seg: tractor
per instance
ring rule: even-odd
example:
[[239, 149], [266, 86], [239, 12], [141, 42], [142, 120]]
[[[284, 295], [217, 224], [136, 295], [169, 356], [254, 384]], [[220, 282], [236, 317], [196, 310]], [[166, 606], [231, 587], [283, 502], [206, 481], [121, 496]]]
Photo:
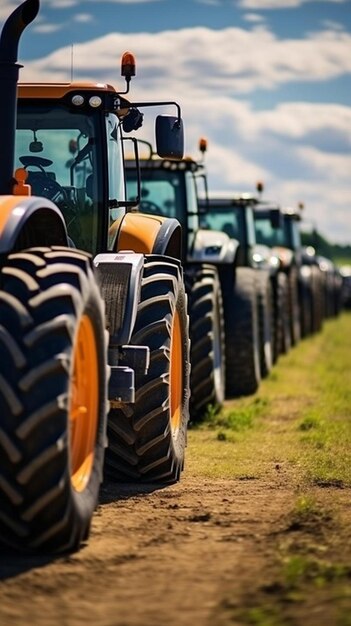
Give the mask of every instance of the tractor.
[[[318, 231], [315, 223], [302, 219], [300, 226], [300, 234], [305, 258], [311, 263], [311, 261], [320, 268], [322, 276], [322, 298], [323, 314], [325, 318], [335, 317], [339, 315], [342, 305], [342, 299], [341, 295], [342, 285], [342, 278], [340, 269], [333, 260], [325, 256], [325, 252], [328, 245]], [[320, 251], [323, 250], [323, 255]]]
[[211, 194], [208, 202], [203, 202], [203, 223], [207, 228], [220, 230], [229, 236], [235, 247], [235, 254], [231, 265], [221, 269], [221, 282], [224, 301], [226, 344], [226, 358], [228, 366], [227, 379], [227, 388], [230, 396], [251, 395], [258, 389], [261, 379], [269, 373], [279, 353], [279, 324], [283, 317], [284, 306], [282, 290], [277, 281], [278, 258], [265, 246], [258, 245], [255, 238], [254, 220], [253, 216], [257, 198], [249, 193], [233, 194], [223, 192], [223, 194]]
[[288, 285], [288, 293], [290, 328], [290, 343], [295, 346], [301, 337], [305, 337], [321, 328], [324, 315], [323, 308], [322, 288], [323, 276], [315, 255], [315, 251], [310, 247], [305, 248], [302, 246], [299, 225], [302, 219], [300, 209], [276, 207], [276, 219], [272, 222], [268, 206], [263, 202], [257, 205], [255, 213], [256, 240], [263, 244], [271, 246], [279, 258], [280, 270], [286, 277]]
[[[2, 450], [0, 465], [0, 531], [3, 542], [20, 550], [59, 552], [76, 550], [87, 540], [104, 472], [112, 479], [172, 482], [179, 478], [184, 461], [189, 395], [189, 346], [187, 307], [181, 265], [174, 260], [173, 249], [180, 245], [180, 226], [176, 221], [150, 220], [128, 219], [128, 204], [125, 200], [121, 129], [140, 124], [141, 112], [109, 85], [94, 84], [38, 85], [17, 85], [19, 69], [17, 62], [19, 40], [23, 31], [35, 18], [39, 10], [39, 0], [24, 0], [4, 23], [0, 39], [0, 80], [3, 95], [0, 102], [0, 328], [0, 443]], [[177, 116], [157, 116], [156, 135], [162, 154], [181, 158], [183, 139], [180, 109]], [[128, 86], [135, 69], [131, 54], [126, 54], [122, 68]]]
[[[180, 160], [158, 158], [148, 142], [142, 141], [148, 152], [140, 159], [141, 195], [138, 199], [140, 212], [156, 216], [165, 216], [179, 221], [182, 226], [182, 249], [180, 258], [184, 269], [185, 284], [189, 303], [189, 322], [191, 342], [190, 411], [191, 421], [196, 422], [203, 418], [208, 407], [218, 408], [222, 404], [225, 397], [225, 348], [223, 302], [219, 275], [221, 266], [231, 263], [234, 255], [232, 242], [225, 233], [204, 230], [200, 226], [200, 213], [198, 197], [198, 187], [201, 181], [207, 186], [207, 182], [203, 158], [196, 160], [188, 156]], [[138, 179], [138, 165], [134, 159], [126, 159], [126, 173], [130, 195], [134, 194]], [[202, 155], [206, 149], [206, 139], [200, 139], [199, 146]]]

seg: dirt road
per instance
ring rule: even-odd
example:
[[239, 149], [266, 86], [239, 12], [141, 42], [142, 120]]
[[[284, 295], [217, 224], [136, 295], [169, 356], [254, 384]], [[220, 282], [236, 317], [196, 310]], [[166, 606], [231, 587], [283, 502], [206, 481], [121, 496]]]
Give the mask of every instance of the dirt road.
[[[0, 551], [0, 626], [49, 626], [53, 625], [136, 626], [216, 626], [250, 624], [273, 626], [293, 625], [316, 626], [347, 626], [347, 614], [351, 615], [351, 596], [347, 592], [335, 603], [334, 579], [318, 587], [305, 577], [303, 589], [291, 583], [282, 573], [281, 550], [294, 544], [297, 553], [302, 549], [325, 559], [344, 560], [351, 557], [349, 520], [350, 512], [350, 490], [318, 489], [314, 495], [327, 506], [329, 499], [338, 500], [337, 519], [323, 517], [304, 524], [294, 524], [290, 516], [292, 504], [296, 496], [296, 488], [280, 468], [273, 468], [263, 480], [215, 480], [195, 479], [185, 474], [180, 484], [160, 489], [108, 485], [103, 488], [101, 503], [95, 515], [89, 544], [76, 554], [57, 558], [19, 556], [5, 550]], [[351, 585], [351, 567], [345, 579]]]

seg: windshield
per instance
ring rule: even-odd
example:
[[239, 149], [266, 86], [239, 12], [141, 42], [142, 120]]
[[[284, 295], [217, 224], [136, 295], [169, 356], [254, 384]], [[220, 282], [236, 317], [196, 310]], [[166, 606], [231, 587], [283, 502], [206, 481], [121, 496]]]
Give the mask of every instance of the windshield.
[[287, 246], [285, 233], [283, 227], [275, 227], [272, 223], [269, 215], [260, 214], [255, 212], [255, 222], [256, 240], [258, 244], [263, 244], [269, 247], [283, 246], [285, 247]]
[[241, 243], [246, 243], [245, 222], [245, 218], [243, 208], [232, 206], [218, 206], [214, 203], [211, 202], [209, 212], [205, 213], [202, 220], [206, 227], [213, 230], [218, 230], [226, 233], [229, 237], [237, 240]]
[[266, 245], [269, 247], [285, 247], [293, 249], [297, 248], [297, 235], [294, 231], [297, 230], [297, 225], [295, 221], [290, 219], [285, 216], [281, 227], [277, 227], [273, 225], [269, 214], [255, 212], [255, 223], [256, 239], [257, 243]]
[[[185, 195], [184, 190], [183, 176], [178, 171], [174, 171], [158, 168], [145, 168], [141, 167], [141, 198], [139, 207], [141, 212], [155, 215], [159, 215], [167, 217], [176, 218], [181, 222], [184, 218], [184, 199]], [[127, 196], [132, 197], [135, 193], [137, 176], [137, 172], [135, 168], [127, 168], [126, 174], [127, 182]]]
[[125, 200], [125, 187], [124, 164], [120, 128], [118, 119], [115, 114], [108, 114], [106, 117], [106, 127], [108, 162], [109, 194], [108, 198], [109, 202], [109, 222], [110, 224], [124, 213], [124, 209], [115, 207], [116, 201], [121, 201]]
[[[33, 195], [43, 196], [53, 201], [61, 210], [65, 219], [68, 232], [74, 246], [88, 251], [94, 254], [98, 251], [103, 227], [107, 231], [108, 216], [104, 216], [104, 201], [115, 200], [110, 204], [116, 206], [116, 201], [124, 198], [122, 163], [119, 135], [118, 120], [114, 114], [106, 116], [107, 143], [109, 170], [105, 178], [101, 165], [105, 160], [102, 153], [103, 146], [100, 114], [94, 110], [87, 112], [72, 111], [63, 104], [47, 100], [38, 102], [20, 100], [18, 104], [18, 116], [16, 136], [15, 167], [24, 167], [29, 174], [27, 182], [31, 185]], [[115, 219], [120, 209], [111, 209], [110, 220]], [[108, 177], [109, 193], [107, 198], [106, 181]]]

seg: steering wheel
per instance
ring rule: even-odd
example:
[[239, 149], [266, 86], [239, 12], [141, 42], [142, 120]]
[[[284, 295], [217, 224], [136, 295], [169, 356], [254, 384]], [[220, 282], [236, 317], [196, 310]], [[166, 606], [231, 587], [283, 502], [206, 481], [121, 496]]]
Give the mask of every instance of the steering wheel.
[[31, 165], [37, 166], [41, 171], [45, 173], [45, 172], [44, 168], [49, 166], [53, 164], [52, 160], [41, 157], [30, 155], [26, 155], [28, 156], [23, 156], [19, 158], [20, 161], [23, 165], [26, 168]]
[[[28, 182], [31, 186], [35, 195], [46, 197], [55, 203], [62, 211], [65, 217], [68, 229], [77, 216], [77, 208], [68, 196], [66, 190], [54, 179], [50, 177], [44, 168], [48, 167], [53, 164], [52, 160], [37, 156], [29, 155], [18, 158], [28, 172]], [[39, 171], [27, 170], [31, 166], [37, 167]]]
[[144, 212], [148, 214], [158, 215], [160, 216], [164, 216], [164, 213], [156, 203], [146, 200], [142, 199], [140, 203], [139, 208], [140, 208], [140, 212]]
[[[50, 166], [53, 162], [49, 159], [41, 157], [29, 155], [20, 157], [20, 161], [28, 172], [28, 182], [31, 186], [35, 194], [39, 196], [43, 196], [57, 203], [61, 199], [67, 201], [67, 195], [65, 191], [57, 181], [51, 178], [45, 170], [44, 168]], [[38, 167], [39, 172], [26, 169], [30, 166]]]

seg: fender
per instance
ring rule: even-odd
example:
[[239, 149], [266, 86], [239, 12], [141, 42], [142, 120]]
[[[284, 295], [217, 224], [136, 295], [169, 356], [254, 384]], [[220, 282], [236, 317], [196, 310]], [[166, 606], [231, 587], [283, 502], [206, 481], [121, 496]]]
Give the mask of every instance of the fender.
[[0, 197], [0, 254], [7, 254], [16, 250], [30, 247], [59, 245], [68, 246], [68, 237], [65, 222], [61, 212], [49, 199], [32, 196], [14, 196], [6, 195]]
[[219, 231], [201, 229], [196, 232], [193, 245], [187, 260], [190, 262], [203, 262], [215, 264], [232, 264], [234, 260], [239, 243], [236, 239], [231, 239], [226, 233]]
[[173, 218], [165, 218], [160, 216], [140, 213], [136, 212], [129, 212], [124, 215], [118, 220], [111, 225], [109, 234], [110, 246], [116, 251], [131, 250], [136, 253], [165, 255], [179, 259], [181, 258], [181, 227], [179, 221]]

